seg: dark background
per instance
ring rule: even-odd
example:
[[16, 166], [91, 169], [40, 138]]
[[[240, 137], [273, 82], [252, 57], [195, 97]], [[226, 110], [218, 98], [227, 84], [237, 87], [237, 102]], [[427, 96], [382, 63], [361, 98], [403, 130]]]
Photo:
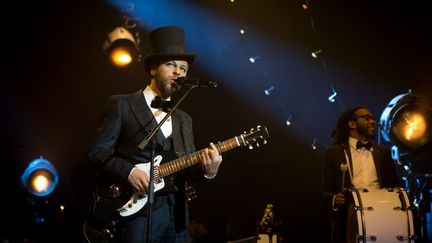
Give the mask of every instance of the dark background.
[[[327, 242], [329, 223], [319, 198], [320, 176], [324, 150], [331, 144], [330, 134], [338, 116], [346, 108], [358, 105], [367, 106], [378, 117], [392, 98], [409, 90], [431, 97], [431, 20], [425, 3], [404, 1], [310, 1], [310, 12], [302, 10], [302, 1], [207, 1], [168, 1], [173, 9], [180, 5], [193, 5], [214, 13], [223, 21], [230, 20], [234, 25], [225, 27], [237, 36], [228, 37], [202, 22], [202, 29], [191, 29], [179, 19], [179, 25], [184, 27], [189, 38], [204, 38], [199, 46], [187, 46], [191, 51], [208, 49], [209, 53], [199, 53], [191, 71], [193, 76], [219, 81], [218, 89], [195, 89], [180, 106], [193, 117], [197, 148], [204, 148], [210, 142], [222, 141], [259, 125], [267, 126], [270, 134], [268, 144], [254, 150], [242, 148], [226, 153], [217, 179], [210, 185], [195, 185], [199, 197], [191, 202], [191, 214], [208, 222], [209, 228], [208, 239], [218, 242], [252, 236], [267, 204], [274, 204], [275, 216], [282, 221], [278, 230], [288, 241]], [[133, 92], [146, 86], [149, 77], [138, 63], [124, 70], [114, 69], [105, 61], [101, 46], [106, 34], [117, 25], [121, 24], [121, 15], [115, 7], [102, 0], [84, 1], [43, 1], [7, 3], [3, 8], [8, 15], [2, 15], [2, 55], [0, 96], [2, 106], [1, 127], [2, 145], [1, 174], [2, 182], [0, 230], [2, 239], [22, 239], [46, 241], [79, 242], [82, 238], [81, 230], [82, 218], [81, 206], [90, 181], [85, 155], [108, 97], [112, 94]], [[19, 185], [19, 178], [29, 162], [40, 156], [46, 158], [56, 167], [60, 176], [60, 182], [54, 193], [46, 201], [38, 201], [32, 206]], [[143, 55], [150, 50], [146, 36], [149, 30], [143, 25], [140, 30]], [[45, 215], [45, 224], [34, 225], [34, 208]], [[334, 87], [338, 91], [337, 101], [331, 104], [327, 99]], [[321, 60], [311, 59], [310, 52], [322, 49]], [[267, 97], [263, 90], [273, 84], [275, 91]], [[259, 61], [253, 65], [247, 61], [249, 57], [260, 55]], [[248, 32], [244, 37], [237, 37], [238, 29], [245, 27]], [[288, 116], [292, 117], [292, 126], [284, 125]], [[201, 21], [190, 13], [190, 22]], [[315, 138], [317, 150], [310, 149]], [[65, 212], [60, 212], [59, 205], [65, 205]]]

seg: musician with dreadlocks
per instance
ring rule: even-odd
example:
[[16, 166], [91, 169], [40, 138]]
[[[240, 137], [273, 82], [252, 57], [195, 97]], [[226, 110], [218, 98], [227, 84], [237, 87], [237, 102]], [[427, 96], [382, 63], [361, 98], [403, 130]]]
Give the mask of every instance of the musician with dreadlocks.
[[346, 190], [351, 188], [372, 190], [382, 188], [390, 188], [400, 185], [399, 181], [390, 152], [386, 147], [379, 145], [373, 145], [370, 140], [374, 139], [376, 131], [376, 122], [373, 116], [369, 110], [363, 107], [354, 107], [342, 113], [337, 122], [336, 130], [331, 134], [334, 139], [334, 144], [326, 151], [322, 175], [322, 180], [321, 193], [323, 201], [328, 209], [331, 219], [331, 243], [340, 243], [345, 242], [346, 236]]

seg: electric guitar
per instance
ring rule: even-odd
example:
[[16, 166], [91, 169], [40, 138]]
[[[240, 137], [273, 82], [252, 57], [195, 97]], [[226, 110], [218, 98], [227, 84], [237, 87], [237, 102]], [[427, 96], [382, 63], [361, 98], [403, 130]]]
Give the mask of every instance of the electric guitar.
[[267, 204], [267, 205], [264, 211], [264, 214], [259, 224], [258, 232], [258, 238], [260, 238], [260, 234], [259, 233], [262, 232], [267, 234], [269, 241], [267, 242], [272, 243], [274, 239], [276, 243], [277, 241], [277, 236], [274, 235], [272, 230], [274, 218], [273, 208], [273, 204]]
[[261, 220], [259, 225], [261, 230], [268, 234], [271, 233], [272, 229], [273, 219], [274, 221], [273, 209], [273, 205], [271, 204], [267, 204], [265, 211], [264, 209], [264, 214]]
[[[148, 200], [148, 194], [135, 191], [130, 185], [122, 184], [110, 184], [107, 188], [100, 190], [103, 192], [98, 194], [93, 211], [97, 214], [104, 214], [99, 217], [107, 221], [121, 220], [133, 218], [143, 212]], [[160, 154], [154, 158], [154, 191], [155, 193], [165, 187], [164, 178], [189, 167], [202, 161], [201, 156], [203, 149], [193, 153], [166, 163], [161, 164], [163, 158]], [[269, 135], [266, 127], [258, 126], [256, 129], [253, 128], [249, 131], [219, 143], [215, 144], [219, 152], [222, 153], [237, 147], [245, 146], [252, 150], [255, 146], [259, 147], [261, 143], [266, 145]], [[150, 163], [142, 163], [134, 165], [143, 171], [150, 172]], [[108, 227], [103, 227], [99, 230], [106, 231], [104, 234], [110, 237], [113, 235], [113, 230]], [[86, 236], [86, 228], [89, 224], [86, 222], [84, 226], [84, 231]]]

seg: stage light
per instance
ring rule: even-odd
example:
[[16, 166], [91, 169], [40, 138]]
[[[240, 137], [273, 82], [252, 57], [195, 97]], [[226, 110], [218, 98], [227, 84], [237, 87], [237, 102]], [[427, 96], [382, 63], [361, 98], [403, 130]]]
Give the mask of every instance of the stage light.
[[245, 30], [244, 29], [240, 29], [240, 33], [241, 35], [245, 34]]
[[31, 194], [38, 197], [43, 197], [47, 196], [53, 192], [58, 182], [59, 178], [57, 172], [52, 164], [47, 160], [42, 157], [38, 158], [40, 159], [36, 159], [29, 163], [22, 176], [21, 177], [21, 183], [24, 188]]
[[293, 123], [291, 121], [292, 117], [293, 116], [289, 115], [285, 123], [286, 123], [287, 126], [289, 126]]
[[271, 87], [266, 88], [264, 91], [266, 95], [270, 95], [273, 91], [274, 90], [274, 86], [269, 86]]
[[333, 99], [337, 96], [337, 92], [333, 89], [333, 91], [332, 95], [328, 97], [329, 102], [334, 103], [335, 101], [335, 99]]
[[312, 149], [315, 150], [317, 149], [316, 144], [317, 139], [315, 138], [314, 138], [312, 143], [311, 146]]
[[141, 55], [139, 47], [139, 42], [138, 33], [135, 33], [134, 37], [127, 28], [123, 27], [117, 27], [108, 34], [106, 39], [103, 45], [103, 50], [107, 55], [111, 63], [115, 66], [120, 67], [124, 67], [129, 65], [135, 60], [139, 62], [141, 59]]
[[380, 119], [381, 129], [381, 134], [386, 141], [394, 143], [400, 149], [409, 152], [421, 151], [430, 148], [432, 140], [432, 107], [430, 101], [425, 97], [408, 92], [397, 96], [392, 99], [383, 112]]
[[255, 63], [260, 57], [258, 56], [254, 56], [256, 57], [250, 57], [249, 60], [251, 63]]
[[322, 51], [320, 48], [319, 50], [317, 50], [311, 53], [311, 55], [314, 59], [318, 59], [319, 55]]

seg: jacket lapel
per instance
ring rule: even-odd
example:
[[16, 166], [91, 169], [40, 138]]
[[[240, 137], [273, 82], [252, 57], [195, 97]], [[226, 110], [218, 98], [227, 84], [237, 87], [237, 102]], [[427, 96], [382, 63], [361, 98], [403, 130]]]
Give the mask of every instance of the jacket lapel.
[[[131, 111], [133, 115], [139, 124], [142, 130], [144, 130], [146, 135], [150, 133], [151, 132], [153, 128], [157, 126], [157, 123], [150, 109], [147, 104], [143, 94], [143, 90], [142, 89], [132, 94], [132, 96], [128, 103]], [[163, 135], [160, 130], [159, 130], [155, 138], [158, 143], [162, 145], [160, 139], [160, 135], [164, 136]]]
[[383, 171], [383, 168], [381, 168], [382, 163], [381, 162], [381, 156], [379, 155], [379, 151], [377, 147], [375, 146], [373, 146], [372, 149], [372, 154], [376, 170], [378, 179], [379, 179], [379, 185], [381, 186], [383, 185], [383, 181], [382, 180], [383, 176], [381, 176]]

